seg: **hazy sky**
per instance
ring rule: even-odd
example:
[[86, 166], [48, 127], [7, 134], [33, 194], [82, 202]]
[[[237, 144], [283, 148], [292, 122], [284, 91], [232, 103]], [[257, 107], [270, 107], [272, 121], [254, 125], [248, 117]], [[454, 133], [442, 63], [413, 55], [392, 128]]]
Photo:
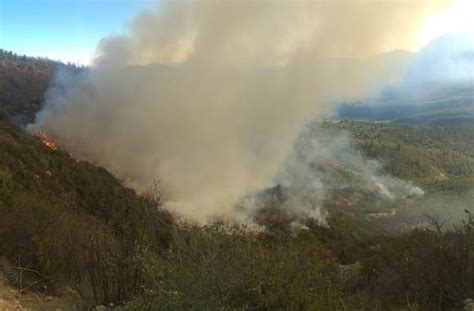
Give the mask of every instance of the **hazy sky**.
[[60, 60], [86, 64], [94, 53], [97, 43], [100, 39], [112, 33], [122, 32], [126, 21], [131, 19], [137, 12], [152, 5], [153, 0], [0, 0], [0, 48], [13, 51], [20, 54], [35, 56], [42, 56]]
[[[111, 34], [122, 32], [126, 27], [126, 22], [131, 20], [138, 12], [164, 0], [18, 0], [0, 0], [0, 48], [13, 51], [20, 54], [45, 57], [82, 64], [88, 64], [93, 56], [99, 40]], [[474, 0], [452, 0], [452, 4], [436, 15], [427, 17], [416, 34], [417, 41], [415, 45], [408, 46], [390, 47], [396, 49], [406, 49], [415, 51], [443, 33], [465, 29], [474, 30], [474, 19], [470, 17], [474, 9]], [[407, 1], [433, 3], [440, 3], [444, 0], [366, 0], [375, 3], [386, 1]], [[316, 1], [329, 1], [327, 0], [312, 0]]]

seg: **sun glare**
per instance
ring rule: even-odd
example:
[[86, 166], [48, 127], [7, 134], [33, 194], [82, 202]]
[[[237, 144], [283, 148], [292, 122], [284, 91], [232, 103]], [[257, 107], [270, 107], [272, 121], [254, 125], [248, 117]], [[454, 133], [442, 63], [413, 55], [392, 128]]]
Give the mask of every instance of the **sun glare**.
[[466, 31], [474, 36], [474, 18], [472, 18], [472, 12], [474, 12], [474, 0], [453, 0], [452, 4], [444, 11], [437, 15], [430, 16], [425, 19], [416, 35], [417, 43], [417, 48], [421, 48], [430, 42], [430, 41], [439, 36], [449, 32], [455, 32]]

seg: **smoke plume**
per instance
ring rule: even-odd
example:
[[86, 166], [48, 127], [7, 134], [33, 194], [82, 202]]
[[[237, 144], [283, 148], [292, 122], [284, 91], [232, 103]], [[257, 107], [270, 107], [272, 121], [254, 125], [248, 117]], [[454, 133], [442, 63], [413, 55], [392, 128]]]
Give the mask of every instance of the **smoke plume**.
[[[252, 219], [259, 219], [263, 211], [268, 216], [273, 214], [279, 216], [291, 226], [298, 226], [307, 219], [316, 219], [323, 223], [327, 212], [328, 200], [340, 197], [338, 201], [345, 200], [343, 194], [369, 194], [372, 198], [385, 203], [389, 206], [408, 198], [419, 198], [424, 196], [424, 191], [410, 183], [388, 175], [383, 172], [383, 166], [376, 160], [366, 158], [360, 151], [353, 147], [352, 141], [348, 133], [331, 131], [317, 122], [310, 122], [303, 130], [294, 141], [292, 150], [286, 158], [274, 179], [276, 186], [245, 196], [237, 206]], [[353, 200], [348, 200], [345, 205], [358, 204]], [[264, 217], [261, 222], [268, 222]]]
[[245, 193], [271, 185], [302, 126], [323, 111], [333, 99], [360, 96], [395, 78], [401, 69], [398, 63], [383, 61], [383, 57], [372, 58], [367, 56], [396, 48], [409, 48], [414, 44], [407, 34], [413, 33], [423, 16], [441, 8], [442, 4], [423, 1], [281, 1], [204, 1], [159, 2], [156, 8], [142, 13], [132, 21], [126, 34], [104, 38], [98, 46], [96, 59], [92, 68], [76, 73], [61, 72], [57, 77], [45, 96], [44, 108], [37, 115], [34, 127], [45, 128], [59, 144], [79, 157], [101, 164], [128, 181], [131, 186], [142, 191], [155, 180], [160, 179], [164, 188], [166, 206], [185, 216], [204, 221], [213, 216], [236, 217], [232, 205]]

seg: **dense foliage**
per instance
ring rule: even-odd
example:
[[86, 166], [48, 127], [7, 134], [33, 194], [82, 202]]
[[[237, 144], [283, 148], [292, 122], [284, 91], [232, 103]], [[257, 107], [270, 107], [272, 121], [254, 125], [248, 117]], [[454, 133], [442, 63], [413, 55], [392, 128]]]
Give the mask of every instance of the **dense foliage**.
[[458, 229], [445, 232], [434, 226], [430, 229], [419, 229], [396, 236], [367, 236], [358, 225], [352, 225], [350, 220], [339, 215], [331, 217], [329, 228], [309, 223], [306, 229], [291, 234], [279, 232], [253, 232], [244, 227], [216, 224], [201, 227], [186, 225], [179, 225], [170, 248], [160, 256], [151, 256], [145, 252], [142, 253], [143, 268], [149, 278], [146, 293], [129, 305], [133, 310], [180, 309], [221, 310], [394, 310], [451, 310], [462, 309], [464, 299], [474, 296], [474, 251], [472, 225], [469, 215], [464, 226]]
[[33, 120], [35, 114], [39, 109], [42, 102], [46, 90], [55, 73], [62, 68], [67, 68], [71, 70], [80, 70], [81, 68], [71, 64], [65, 64], [47, 59], [30, 57], [15, 54], [11, 52], [0, 49], [0, 108], [11, 117], [15, 117], [17, 122], [25, 123]]
[[136, 254], [138, 247], [146, 247], [157, 253], [169, 244], [172, 227], [170, 215], [160, 209], [158, 196], [139, 197], [133, 190], [125, 188], [120, 182], [104, 169], [72, 158], [65, 152], [52, 150], [41, 143], [40, 139], [13, 127], [4, 122], [0, 122], [0, 215], [0, 254], [20, 265], [31, 269], [31, 282], [37, 284], [76, 284], [84, 298], [98, 302], [121, 301], [130, 297], [140, 291], [142, 277], [139, 272]]
[[[133, 309], [275, 309], [372, 310], [402, 309], [411, 310], [446, 310], [460, 308], [463, 300], [474, 296], [474, 269], [472, 221], [468, 212], [465, 223], [457, 229], [432, 226], [396, 234], [383, 231], [381, 221], [370, 219], [353, 212], [332, 210], [326, 227], [308, 221], [299, 231], [283, 226], [266, 226], [264, 230], [256, 231], [245, 227], [219, 223], [201, 226], [173, 222], [171, 216], [159, 208], [159, 197], [141, 197], [123, 186], [104, 169], [75, 159], [63, 151], [54, 151], [44, 146], [38, 138], [29, 135], [3, 121], [0, 127], [0, 254], [17, 264], [35, 271], [25, 277], [35, 284], [46, 284], [49, 290], [68, 284], [79, 290], [83, 300], [90, 303], [122, 302], [135, 297], [128, 305]], [[468, 128], [449, 129], [439, 128], [413, 128], [352, 123], [326, 125], [337, 131], [342, 129], [353, 133], [361, 150], [370, 151], [370, 140], [374, 138], [380, 150], [399, 144], [404, 148], [412, 147], [434, 150], [433, 146], [412, 140], [412, 131], [426, 131], [424, 135], [436, 137], [442, 141], [445, 133], [458, 138], [449, 140], [449, 152], [459, 152], [468, 158], [470, 154], [469, 147], [462, 148], [462, 141], [470, 139]], [[461, 188], [455, 186], [455, 180], [469, 176], [469, 171], [447, 173], [443, 183], [452, 183], [459, 196], [466, 184], [461, 182]], [[433, 165], [437, 170], [445, 169], [444, 163], [435, 157], [444, 155], [440, 144], [441, 151], [432, 151]], [[421, 170], [422, 174], [415, 180], [439, 182], [430, 172]], [[380, 153], [373, 156], [382, 158], [390, 153]], [[392, 157], [399, 157], [395, 146]], [[385, 169], [390, 170], [390, 161], [386, 161]], [[383, 137], [380, 141], [370, 135]], [[12, 275], [11, 282], [19, 281]]]
[[[455, 310], [463, 308], [463, 300], [474, 297], [474, 233], [470, 207], [474, 182], [474, 128], [470, 125], [451, 127], [411, 127], [398, 125], [355, 122], [326, 123], [321, 126], [335, 135], [345, 134], [352, 137], [355, 147], [368, 157], [378, 159], [387, 173], [414, 182], [427, 192], [426, 197], [382, 202], [369, 193], [349, 189], [329, 194], [325, 203], [329, 213], [325, 226], [308, 219], [297, 228], [290, 226], [284, 214], [275, 214], [271, 208], [258, 214], [259, 229], [227, 223], [213, 223], [203, 226], [177, 221], [167, 212], [161, 209], [159, 188], [141, 196], [125, 187], [105, 169], [76, 159], [64, 151], [48, 149], [38, 138], [9, 123], [19, 115], [26, 115], [29, 120], [37, 110], [49, 80], [60, 64], [46, 60], [29, 58], [0, 50], [0, 259], [6, 258], [23, 273], [7, 274], [11, 284], [33, 291], [54, 294], [58, 288], [70, 287], [78, 291], [82, 305], [86, 310], [94, 304], [122, 303], [132, 310], [180, 310], [184, 309], [215, 310]], [[442, 210], [448, 217], [463, 204], [469, 206], [462, 212], [464, 221], [455, 227], [444, 218], [435, 218], [431, 212]], [[415, 218], [412, 211], [420, 211]]]
[[432, 127], [414, 127], [385, 123], [371, 123], [346, 121], [335, 123], [326, 123], [322, 126], [338, 132], [347, 132], [354, 140], [354, 144], [370, 158], [375, 158], [381, 161], [384, 165], [385, 170], [392, 175], [405, 179], [414, 180], [425, 186], [432, 186], [438, 189], [455, 190], [463, 191], [472, 189], [472, 179], [474, 175], [474, 126], [470, 125], [445, 127], [438, 126]]

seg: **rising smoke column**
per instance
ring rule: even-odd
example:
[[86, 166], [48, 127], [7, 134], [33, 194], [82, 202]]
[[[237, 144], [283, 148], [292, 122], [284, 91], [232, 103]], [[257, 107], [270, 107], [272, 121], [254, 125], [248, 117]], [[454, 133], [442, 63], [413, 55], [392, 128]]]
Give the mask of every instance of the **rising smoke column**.
[[237, 217], [232, 205], [245, 193], [270, 185], [301, 127], [324, 109], [331, 100], [337, 97], [354, 97], [375, 89], [374, 81], [382, 84], [398, 70], [398, 63], [374, 62], [367, 58], [351, 61], [342, 57], [362, 57], [394, 48], [409, 47], [412, 43], [407, 37], [417, 26], [422, 16], [441, 7], [440, 3], [401, 1], [247, 1], [160, 1], [156, 9], [143, 12], [133, 20], [126, 34], [105, 38], [100, 42], [93, 67], [79, 73], [61, 73], [47, 92], [44, 107], [37, 115], [34, 127], [44, 128], [64, 147], [78, 156], [100, 164], [128, 180], [131, 186], [142, 190], [160, 178], [166, 195], [166, 205], [184, 216], [204, 221], [214, 216]]

